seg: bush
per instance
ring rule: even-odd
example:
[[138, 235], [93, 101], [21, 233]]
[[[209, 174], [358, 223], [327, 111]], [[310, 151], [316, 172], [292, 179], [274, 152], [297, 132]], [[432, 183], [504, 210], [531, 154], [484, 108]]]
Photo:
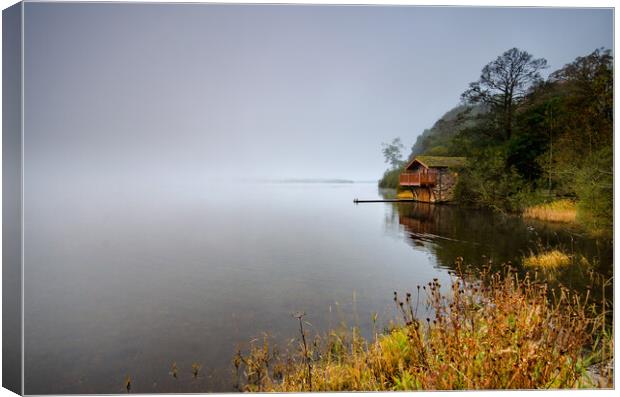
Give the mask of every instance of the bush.
[[530, 194], [529, 185], [518, 174], [514, 168], [506, 166], [506, 156], [502, 148], [489, 148], [481, 151], [470, 159], [470, 166], [460, 174], [455, 191], [455, 199], [462, 203], [479, 207], [486, 207], [505, 212], [519, 212], [524, 208]]
[[613, 152], [611, 147], [604, 147], [586, 158], [581, 168], [577, 173], [575, 183], [575, 189], [579, 199], [578, 206], [578, 220], [594, 234], [607, 235], [611, 235], [613, 226]]
[[398, 168], [389, 170], [385, 171], [385, 172], [381, 180], [379, 181], [378, 186], [381, 188], [390, 188], [397, 189], [399, 186], [399, 177], [404, 168], [400, 167]]

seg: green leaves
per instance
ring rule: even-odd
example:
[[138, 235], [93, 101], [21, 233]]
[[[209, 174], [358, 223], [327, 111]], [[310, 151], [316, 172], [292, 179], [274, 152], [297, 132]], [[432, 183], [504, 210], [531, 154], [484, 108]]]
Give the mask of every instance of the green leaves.
[[603, 147], [585, 159], [583, 166], [576, 174], [575, 183], [576, 191], [579, 199], [578, 206], [578, 220], [588, 227], [594, 234], [611, 235], [613, 224], [613, 152], [611, 147]]

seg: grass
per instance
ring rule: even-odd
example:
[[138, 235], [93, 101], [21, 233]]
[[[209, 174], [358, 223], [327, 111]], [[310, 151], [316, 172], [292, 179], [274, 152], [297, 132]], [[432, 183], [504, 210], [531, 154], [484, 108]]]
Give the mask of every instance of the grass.
[[525, 266], [529, 267], [545, 269], [554, 269], [564, 267], [572, 264], [570, 256], [563, 252], [559, 250], [549, 250], [551, 251], [542, 252], [537, 254], [533, 253], [529, 257], [524, 258], [523, 263]]
[[[596, 362], [609, 363], [614, 341], [605, 323], [605, 309], [592, 303], [590, 295], [578, 296], [564, 287], [553, 289], [528, 273], [522, 276], [508, 266], [504, 272], [491, 272], [490, 264], [481, 271], [462, 271], [463, 263], [459, 257], [449, 288], [443, 288], [436, 279], [421, 287], [417, 285], [415, 298], [410, 292], [402, 296], [394, 292], [394, 301], [400, 317], [385, 330], [368, 339], [363, 338], [356, 327], [331, 331], [326, 335], [310, 338], [303, 326], [303, 315], [298, 315], [301, 338], [283, 353], [265, 337], [252, 345], [246, 353], [238, 352], [234, 360], [237, 389], [251, 392], [352, 391], [567, 388], [590, 387], [613, 387], [610, 366], [600, 365], [604, 373], [593, 376], [588, 369]], [[425, 312], [434, 313], [428, 318], [418, 318], [418, 312], [423, 307]]]
[[524, 210], [523, 216], [527, 218], [536, 219], [544, 221], [571, 223], [576, 221], [577, 211], [576, 204], [570, 200], [562, 199], [539, 205], [529, 207]]

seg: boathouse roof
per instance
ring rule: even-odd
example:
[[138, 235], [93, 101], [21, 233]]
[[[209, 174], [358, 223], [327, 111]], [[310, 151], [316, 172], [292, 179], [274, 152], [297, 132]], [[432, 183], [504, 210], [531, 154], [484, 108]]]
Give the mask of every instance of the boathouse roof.
[[420, 155], [415, 157], [409, 162], [405, 168], [408, 169], [416, 162], [422, 165], [427, 168], [461, 168], [467, 166], [467, 157], [434, 156], [430, 156]]

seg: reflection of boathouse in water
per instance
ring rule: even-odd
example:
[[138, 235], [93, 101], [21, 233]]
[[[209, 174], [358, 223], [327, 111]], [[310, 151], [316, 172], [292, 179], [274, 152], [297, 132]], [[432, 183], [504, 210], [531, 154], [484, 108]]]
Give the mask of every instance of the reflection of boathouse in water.
[[450, 202], [453, 198], [455, 185], [457, 181], [458, 171], [466, 166], [466, 157], [420, 156], [416, 156], [412, 161], [408, 163], [403, 172], [401, 173], [399, 183], [402, 188], [406, 188], [412, 191], [414, 199], [424, 202]]
[[540, 235], [534, 235], [520, 217], [511, 217], [485, 210], [474, 210], [448, 205], [434, 205], [430, 203], [414, 202], [400, 202], [393, 205], [398, 224], [406, 234], [408, 243], [415, 247], [424, 247], [423, 250], [433, 252], [440, 266], [451, 268], [456, 257], [463, 256], [468, 263], [476, 265], [483, 264], [483, 255], [499, 264], [507, 261], [517, 263], [521, 257], [533, 247], [534, 236], [550, 238], [557, 242], [560, 236], [556, 230], [539, 229]]
[[402, 205], [398, 207], [399, 224], [405, 227], [408, 232], [415, 235], [425, 234], [428, 235], [434, 235], [441, 234], [441, 216], [440, 214], [442, 207], [438, 207], [425, 204], [414, 205], [406, 206]]

